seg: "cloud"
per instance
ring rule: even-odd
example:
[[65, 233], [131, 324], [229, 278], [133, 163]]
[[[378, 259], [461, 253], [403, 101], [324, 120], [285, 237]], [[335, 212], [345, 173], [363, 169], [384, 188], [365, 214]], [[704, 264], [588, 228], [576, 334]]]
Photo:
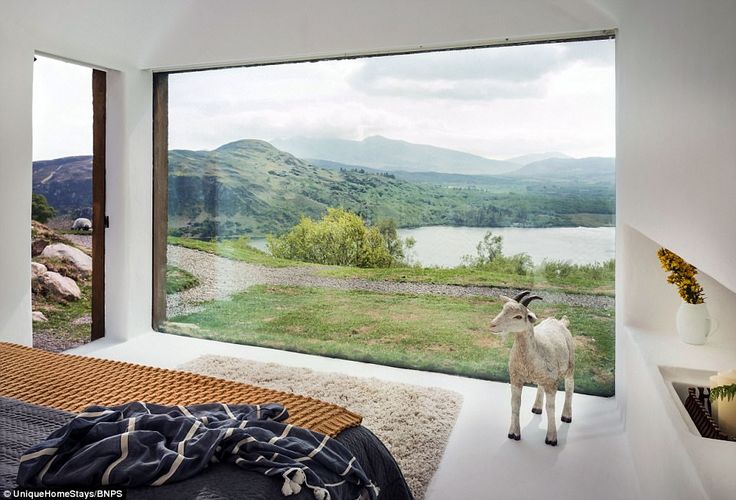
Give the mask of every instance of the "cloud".
[[432, 52], [397, 56], [389, 56], [366, 59], [348, 80], [354, 89], [367, 94], [399, 97], [485, 100], [530, 97], [539, 97], [545, 93], [545, 76], [565, 69], [575, 64], [613, 66], [613, 45], [607, 41], [545, 44], [507, 47], [495, 47], [457, 51]]
[[265, 66], [173, 74], [169, 81], [170, 147], [186, 149], [213, 149], [225, 143], [244, 138], [268, 140], [300, 136], [359, 140], [374, 135], [456, 149], [494, 158], [510, 157], [534, 152], [561, 151], [575, 156], [612, 155], [614, 148], [614, 114], [613, 41], [495, 48]]

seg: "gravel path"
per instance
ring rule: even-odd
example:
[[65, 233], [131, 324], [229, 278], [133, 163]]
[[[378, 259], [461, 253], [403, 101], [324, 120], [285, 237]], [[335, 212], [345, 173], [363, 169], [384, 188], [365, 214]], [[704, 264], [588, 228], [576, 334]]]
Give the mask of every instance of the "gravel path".
[[65, 234], [64, 237], [69, 240], [76, 245], [88, 249], [92, 249], [92, 235], [76, 234]]
[[[190, 289], [167, 297], [167, 312], [169, 317], [198, 311], [202, 302], [218, 299], [225, 299], [233, 294], [258, 284], [268, 284], [369, 291], [385, 293], [430, 294], [456, 297], [469, 296], [484, 296], [513, 295], [521, 291], [515, 288], [449, 285], [325, 277], [315, 274], [324, 267], [315, 265], [281, 268], [273, 268], [232, 260], [196, 250], [170, 245], [168, 249], [168, 262], [195, 275], [200, 281], [199, 285]], [[572, 294], [557, 292], [544, 292], [544, 297], [547, 302], [592, 307], [614, 307], [615, 301], [610, 297], [594, 295]]]

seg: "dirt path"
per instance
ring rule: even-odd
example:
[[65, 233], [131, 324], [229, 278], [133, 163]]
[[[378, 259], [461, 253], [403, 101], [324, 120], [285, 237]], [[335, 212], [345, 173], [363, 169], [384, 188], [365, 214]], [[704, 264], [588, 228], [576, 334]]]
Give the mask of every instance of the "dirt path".
[[[323, 267], [318, 265], [281, 268], [272, 268], [229, 259], [204, 252], [171, 245], [168, 248], [168, 260], [170, 264], [194, 274], [200, 281], [199, 285], [183, 292], [167, 296], [167, 312], [170, 317], [197, 311], [200, 303], [217, 299], [223, 299], [257, 284], [267, 284], [369, 291], [385, 293], [428, 294], [458, 297], [469, 296], [484, 296], [513, 295], [521, 290], [515, 288], [449, 285], [325, 277], [315, 274]], [[544, 297], [547, 302], [592, 307], [614, 307], [614, 298], [595, 295], [571, 294], [559, 292], [544, 292]]]

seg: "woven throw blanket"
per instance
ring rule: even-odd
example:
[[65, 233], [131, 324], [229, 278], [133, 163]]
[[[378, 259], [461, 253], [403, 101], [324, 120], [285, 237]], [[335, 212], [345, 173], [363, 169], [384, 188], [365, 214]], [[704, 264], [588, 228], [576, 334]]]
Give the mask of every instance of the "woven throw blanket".
[[187, 479], [218, 462], [228, 462], [283, 480], [282, 493], [286, 496], [299, 493], [302, 488], [309, 488], [317, 500], [375, 500], [379, 491], [366, 476], [353, 455], [340, 443], [324, 435], [282, 422], [289, 416], [287, 410], [280, 404], [248, 405], [209, 404], [186, 406], [166, 406], [136, 402], [114, 407], [91, 406], [42, 442], [29, 449], [20, 459], [17, 481], [21, 487], [76, 486], [115, 486], [132, 487], [146, 485], [157, 486]]
[[189, 405], [216, 402], [235, 404], [279, 403], [289, 409], [289, 423], [335, 437], [343, 430], [360, 425], [362, 417], [340, 406], [298, 395], [192, 373], [77, 355], [53, 353], [18, 345], [0, 342], [0, 365], [3, 373], [0, 377], [0, 395], [73, 413], [77, 413], [90, 406], [117, 406], [133, 401], [147, 401], [163, 405]]

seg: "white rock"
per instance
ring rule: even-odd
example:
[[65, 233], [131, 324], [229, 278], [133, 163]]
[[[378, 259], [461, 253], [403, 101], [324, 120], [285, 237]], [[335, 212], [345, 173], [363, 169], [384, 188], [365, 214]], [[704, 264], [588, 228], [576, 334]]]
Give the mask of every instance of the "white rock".
[[32, 321], [35, 322], [47, 322], [48, 320], [42, 312], [38, 311], [33, 311], [32, 314]]
[[77, 248], [61, 243], [55, 243], [46, 247], [40, 255], [44, 257], [60, 259], [69, 263], [83, 272], [92, 273], [92, 258]]
[[44, 265], [40, 263], [35, 262], [31, 262], [32, 280], [35, 280], [48, 271], [47, 267]]
[[39, 277], [39, 282], [44, 289], [52, 296], [68, 300], [77, 300], [81, 298], [81, 291], [76, 283], [73, 279], [63, 276], [59, 273], [48, 271]]

